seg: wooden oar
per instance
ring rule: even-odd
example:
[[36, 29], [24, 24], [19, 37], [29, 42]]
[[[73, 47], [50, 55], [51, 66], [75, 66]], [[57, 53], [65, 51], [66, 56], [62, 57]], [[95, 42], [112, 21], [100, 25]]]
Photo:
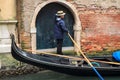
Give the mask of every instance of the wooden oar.
[[100, 79], [100, 80], [104, 80], [104, 79], [95, 68], [90, 62], [88, 58], [87, 60], [87, 58], [82, 51], [75, 41], [73, 39], [69, 33], [68, 34], [68, 35], [72, 41], [75, 45], [75, 47], [76, 45], [79, 50], [81, 54], [89, 65], [91, 66], [94, 71], [98, 76]]
[[[26, 51], [33, 52], [41, 54], [46, 54], [50, 55], [55, 56], [66, 58], [72, 59], [75, 60], [86, 60], [83, 58], [71, 56], [61, 55], [48, 52], [50, 53], [46, 52], [40, 51], [34, 51], [29, 49], [25, 49]], [[89, 59], [91, 61], [103, 63], [116, 65], [120, 65], [120, 63], [116, 62], [103, 61], [99, 60]]]

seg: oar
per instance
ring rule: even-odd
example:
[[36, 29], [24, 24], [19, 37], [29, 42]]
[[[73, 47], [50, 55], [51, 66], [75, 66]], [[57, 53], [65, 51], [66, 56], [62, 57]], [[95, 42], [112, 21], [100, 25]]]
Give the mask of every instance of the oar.
[[84, 54], [78, 45], [73, 39], [69, 33], [68, 34], [68, 35], [72, 41], [75, 45], [75, 47], [76, 45], [79, 50], [81, 54], [85, 59], [87, 62], [92, 68], [97, 75], [100, 79], [100, 80], [104, 80], [104, 79], [95, 68], [90, 62]]

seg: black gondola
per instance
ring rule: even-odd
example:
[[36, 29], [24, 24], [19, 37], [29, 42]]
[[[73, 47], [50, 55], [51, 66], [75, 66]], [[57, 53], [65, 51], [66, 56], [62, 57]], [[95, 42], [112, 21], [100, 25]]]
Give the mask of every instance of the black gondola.
[[[23, 50], [17, 47], [17, 46], [14, 39], [14, 35], [12, 33], [11, 36], [12, 42], [11, 47], [11, 51], [12, 55], [16, 60], [30, 64], [35, 66], [40, 67], [51, 70], [58, 72], [72, 75], [81, 76], [93, 76], [97, 75], [95, 73], [89, 65], [84, 59], [82, 60], [75, 60], [75, 58], [79, 58], [78, 57], [74, 57], [74, 59], [72, 58], [67, 57], [57, 56], [46, 54], [33, 54], [29, 52]], [[106, 76], [119, 76], [120, 74], [120, 65], [118, 64], [111, 64], [98, 62], [94, 61], [95, 60], [103, 61], [110, 62], [108, 61], [113, 61], [113, 58], [110, 56], [106, 56], [102, 57], [90, 57], [88, 58], [93, 60], [92, 62], [91, 62], [100, 74]]]

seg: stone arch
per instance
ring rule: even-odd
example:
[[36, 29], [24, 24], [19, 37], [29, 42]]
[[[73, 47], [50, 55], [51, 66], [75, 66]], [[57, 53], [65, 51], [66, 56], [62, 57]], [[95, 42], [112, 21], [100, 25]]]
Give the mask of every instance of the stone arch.
[[[36, 50], [36, 29], [35, 24], [36, 18], [40, 10], [45, 6], [50, 3], [54, 3], [54, 2], [62, 5], [69, 9], [73, 15], [75, 22], [74, 27], [73, 25], [74, 35], [74, 39], [78, 44], [80, 47], [80, 39], [81, 27], [81, 23], [79, 19], [79, 14], [78, 14], [76, 9], [73, 5], [68, 2], [64, 1], [59, 1], [61, 0], [57, 1], [59, 0], [53, 0], [51, 1], [46, 1], [42, 3], [37, 6], [33, 15], [33, 16], [30, 28], [31, 38], [31, 42], [32, 50]], [[78, 51], [77, 47], [75, 45], [74, 47], [75, 51]]]

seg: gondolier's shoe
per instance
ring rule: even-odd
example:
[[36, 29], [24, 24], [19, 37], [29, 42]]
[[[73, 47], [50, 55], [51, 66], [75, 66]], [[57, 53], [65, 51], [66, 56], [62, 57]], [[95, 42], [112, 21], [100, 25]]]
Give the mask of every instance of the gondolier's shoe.
[[56, 53], [62, 55], [64, 54], [61, 52]]

